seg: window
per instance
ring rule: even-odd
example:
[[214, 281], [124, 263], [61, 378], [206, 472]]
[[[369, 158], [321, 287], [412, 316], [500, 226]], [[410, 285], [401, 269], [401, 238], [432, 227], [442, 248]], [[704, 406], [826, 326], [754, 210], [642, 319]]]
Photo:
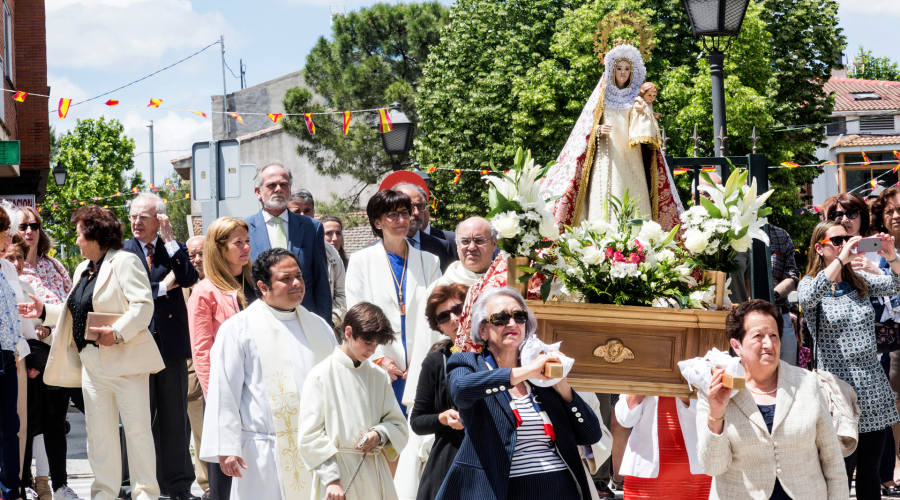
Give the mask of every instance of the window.
[[869, 100], [880, 100], [882, 99], [877, 93], [873, 92], [851, 92], [851, 96], [852, 95], [856, 101]]
[[860, 117], [859, 126], [861, 132], [882, 131], [888, 131], [893, 132], [895, 128], [894, 123], [894, 115], [882, 115], [880, 116], [876, 116], [868, 117], [864, 116]]
[[13, 57], [12, 46], [13, 42], [12, 38], [12, 21], [10, 11], [6, 2], [4, 0], [3, 9], [4, 46], [5, 65], [3, 67], [5, 76], [9, 77], [10, 80], [14, 81], [13, 74]]
[[872, 187], [867, 185], [873, 178], [877, 178], [878, 185], [889, 188], [898, 182], [898, 174], [891, 171], [897, 161], [891, 152], [877, 152], [871, 153], [867, 152], [866, 155], [871, 163], [870, 165], [860, 165], [864, 161], [861, 153], [850, 153], [841, 155], [840, 166], [842, 170], [842, 192], [850, 191], [855, 189], [854, 193], [866, 195]]
[[846, 134], [846, 117], [831, 117], [827, 120], [832, 123], [826, 127], [826, 135], [831, 136], [835, 136], [839, 135]]

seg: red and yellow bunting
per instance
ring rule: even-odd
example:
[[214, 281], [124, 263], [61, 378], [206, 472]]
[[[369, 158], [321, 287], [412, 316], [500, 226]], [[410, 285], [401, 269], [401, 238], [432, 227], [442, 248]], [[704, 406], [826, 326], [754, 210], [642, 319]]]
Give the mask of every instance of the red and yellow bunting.
[[676, 168], [675, 170], [674, 168], [673, 174], [677, 176], [688, 172], [690, 170], [686, 168]]
[[244, 126], [246, 126], [240, 114], [238, 113], [228, 113], [229, 115]]
[[20, 102], [24, 102], [28, 94], [29, 93], [18, 91], [14, 93], [13, 99], [16, 101]]
[[192, 110], [191, 109], [191, 113], [195, 114], [204, 118], [208, 118], [207, 117], [206, 113], [200, 111]]
[[283, 118], [283, 114], [281, 113], [269, 113], [271, 114], [267, 114], [271, 121], [276, 124]]
[[834, 161], [825, 161], [821, 163], [820, 162], [819, 167], [822, 167], [826, 165], [834, 165], [838, 164]]
[[59, 103], [58, 110], [58, 116], [60, 120], [66, 118], [72, 99], [66, 98], [62, 98]]
[[876, 189], [878, 186], [877, 180], [876, 179], [872, 179], [869, 184], [873, 188], [871, 189]]
[[383, 133], [389, 132], [393, 130], [393, 127], [391, 119], [389, 115], [389, 109], [380, 109], [378, 110], [380, 122], [380, 132]]
[[459, 169], [455, 169], [454, 171], [456, 175], [455, 176], [452, 182], [454, 185], [458, 183], [460, 179], [461, 175], [461, 170]]
[[862, 150], [861, 152], [863, 159], [862, 165], [870, 165], [871, 163], [871, 161]]
[[119, 101], [114, 99], [110, 99], [104, 104], [111, 107], [114, 107], [119, 105]]
[[156, 99], [150, 98], [150, 102], [147, 106], [147, 107], [152, 108], [157, 108], [161, 105], [163, 101], [160, 99]]
[[313, 113], [305, 113], [304, 116], [305, 122], [308, 130], [311, 135], [314, 135], [316, 132], [315, 125], [313, 121]]
[[437, 171], [437, 168], [435, 167], [429, 167], [427, 170], [428, 173], [433, 173]]
[[781, 163], [781, 166], [792, 168], [796, 168], [800, 166], [799, 164], [791, 162], [785, 162]]
[[349, 129], [351, 121], [351, 117], [352, 113], [351, 111], [345, 111], [342, 113], [343, 117], [343, 134], [346, 135], [349, 133]]

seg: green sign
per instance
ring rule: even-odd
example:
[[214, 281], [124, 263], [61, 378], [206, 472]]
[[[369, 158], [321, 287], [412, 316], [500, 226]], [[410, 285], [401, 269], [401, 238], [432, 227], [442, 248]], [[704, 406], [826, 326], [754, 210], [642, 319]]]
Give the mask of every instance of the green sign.
[[0, 141], [0, 165], [20, 165], [20, 141], [15, 140], [13, 141]]

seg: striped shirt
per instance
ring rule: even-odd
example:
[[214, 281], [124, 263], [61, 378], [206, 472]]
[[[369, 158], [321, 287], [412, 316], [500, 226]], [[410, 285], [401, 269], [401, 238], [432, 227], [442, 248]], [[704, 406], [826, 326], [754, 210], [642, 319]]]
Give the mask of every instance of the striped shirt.
[[515, 399], [516, 407], [523, 422], [516, 430], [516, 443], [511, 464], [510, 477], [516, 477], [568, 469], [567, 465], [555, 451], [555, 445], [546, 434], [541, 416], [535, 410], [529, 396]]

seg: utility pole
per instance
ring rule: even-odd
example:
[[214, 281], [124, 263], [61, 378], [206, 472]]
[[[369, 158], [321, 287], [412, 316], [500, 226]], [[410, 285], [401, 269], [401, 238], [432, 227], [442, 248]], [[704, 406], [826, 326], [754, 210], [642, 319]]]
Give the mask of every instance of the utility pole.
[[155, 185], [155, 175], [154, 152], [154, 146], [153, 121], [151, 120], [148, 126], [149, 130], [149, 137], [150, 141], [149, 150], [149, 161], [150, 165], [149, 172], [149, 185]]
[[245, 87], [245, 67], [242, 62], [242, 58], [239, 61], [240, 71], [240, 75], [241, 87], [242, 91]]
[[227, 103], [226, 70], [225, 62], [224, 39], [223, 34], [220, 38], [221, 56], [223, 80], [223, 117], [225, 134], [226, 138], [229, 132], [229, 125], [227, 111]]

